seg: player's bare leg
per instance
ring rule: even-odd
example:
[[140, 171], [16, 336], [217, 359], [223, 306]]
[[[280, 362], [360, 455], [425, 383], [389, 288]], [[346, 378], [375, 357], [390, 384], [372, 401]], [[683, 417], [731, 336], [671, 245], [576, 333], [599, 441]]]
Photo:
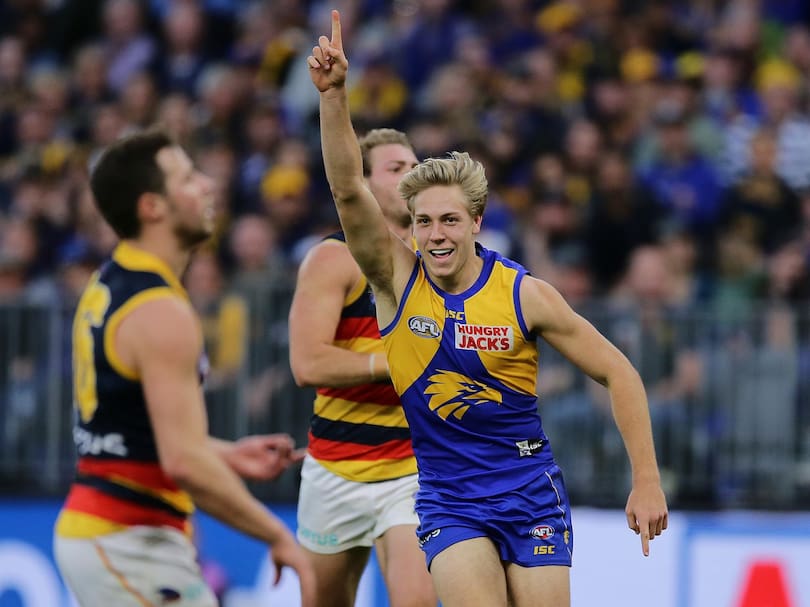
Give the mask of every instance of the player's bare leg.
[[444, 607], [506, 607], [507, 603], [506, 577], [503, 566], [496, 548], [488, 538], [478, 537], [454, 544], [438, 554], [431, 563], [431, 572], [438, 595]]
[[570, 568], [562, 565], [552, 565], [527, 568], [509, 562], [506, 566], [506, 574], [511, 607], [565, 607], [570, 605]]
[[359, 547], [335, 554], [320, 554], [304, 549], [304, 551], [315, 570], [317, 607], [354, 607], [359, 582], [368, 560], [370, 552], [369, 548]]
[[424, 553], [419, 548], [415, 531], [416, 525], [397, 525], [389, 529], [376, 542], [378, 560], [388, 589], [390, 607], [436, 607], [437, 599], [431, 578], [426, 566]]

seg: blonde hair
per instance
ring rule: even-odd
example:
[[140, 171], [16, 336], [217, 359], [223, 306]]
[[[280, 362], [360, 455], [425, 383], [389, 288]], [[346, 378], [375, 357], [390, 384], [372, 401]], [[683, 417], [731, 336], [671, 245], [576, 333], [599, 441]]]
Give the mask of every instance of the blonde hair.
[[483, 215], [486, 205], [488, 193], [488, 184], [482, 163], [472, 159], [468, 153], [454, 151], [449, 153], [448, 158], [429, 158], [419, 164], [404, 176], [398, 187], [400, 193], [407, 202], [409, 210], [413, 213], [413, 206], [415, 197], [424, 190], [432, 186], [441, 185], [449, 186], [458, 185], [461, 189], [467, 203], [468, 211], [472, 217], [479, 217]]
[[368, 177], [371, 171], [370, 151], [375, 148], [382, 145], [395, 144], [401, 145], [412, 151], [412, 147], [406, 134], [400, 131], [389, 128], [378, 128], [370, 131], [358, 140], [361, 152], [364, 176]]

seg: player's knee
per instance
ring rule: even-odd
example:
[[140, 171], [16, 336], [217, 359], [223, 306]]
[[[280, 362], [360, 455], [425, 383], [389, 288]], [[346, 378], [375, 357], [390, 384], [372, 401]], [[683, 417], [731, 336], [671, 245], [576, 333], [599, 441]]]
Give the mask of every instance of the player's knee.
[[430, 591], [417, 591], [413, 588], [410, 593], [400, 597], [389, 596], [389, 602], [391, 607], [436, 607], [438, 600], [431, 587]]
[[436, 607], [438, 601], [436, 593], [428, 573], [423, 576], [402, 577], [395, 583], [388, 585], [389, 601], [391, 607]]

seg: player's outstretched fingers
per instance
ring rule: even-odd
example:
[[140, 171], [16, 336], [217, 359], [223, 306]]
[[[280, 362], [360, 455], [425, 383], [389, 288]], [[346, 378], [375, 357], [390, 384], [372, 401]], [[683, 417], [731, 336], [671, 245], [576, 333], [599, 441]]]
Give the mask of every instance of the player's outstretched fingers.
[[318, 67], [322, 67], [326, 64], [325, 56], [323, 50], [320, 46], [314, 46], [312, 52], [312, 54], [318, 63]]

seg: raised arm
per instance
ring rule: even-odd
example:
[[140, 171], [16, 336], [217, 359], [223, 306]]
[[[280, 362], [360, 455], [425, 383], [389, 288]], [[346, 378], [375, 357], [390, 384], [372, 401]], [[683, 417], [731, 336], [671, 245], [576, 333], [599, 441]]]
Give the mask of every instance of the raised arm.
[[364, 181], [361, 153], [349, 114], [347, 93], [345, 88], [348, 63], [343, 48], [338, 11], [332, 11], [332, 37], [321, 36], [318, 44], [307, 59], [310, 76], [320, 95], [321, 142], [326, 174], [350, 251], [374, 289], [378, 304], [396, 307], [397, 302], [395, 285], [406, 281], [414, 262], [413, 252], [399, 239], [390, 232], [380, 207]]
[[639, 375], [626, 357], [585, 319], [574, 311], [551, 285], [535, 278], [526, 277], [521, 284], [520, 297], [527, 325], [585, 373], [608, 388], [613, 415], [624, 442], [632, 468], [632, 489], [625, 509], [629, 527], [641, 536], [642, 549], [645, 556], [649, 554], [649, 541], [661, 533], [667, 527], [668, 513], [655, 455], [648, 404], [645, 390]]

